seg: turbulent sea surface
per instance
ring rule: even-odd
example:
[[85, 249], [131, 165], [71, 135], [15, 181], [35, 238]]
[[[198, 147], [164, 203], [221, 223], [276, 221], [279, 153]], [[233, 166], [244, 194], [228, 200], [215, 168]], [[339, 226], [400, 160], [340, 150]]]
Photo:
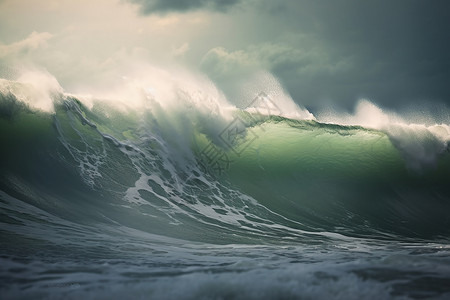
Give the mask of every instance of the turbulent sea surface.
[[[361, 103], [359, 110], [368, 122], [374, 114], [385, 123], [325, 122], [302, 110], [294, 115], [286, 114], [275, 96], [260, 94], [239, 109], [225, 102], [224, 96], [172, 87], [170, 95], [145, 88], [130, 96], [117, 94], [115, 100], [70, 94], [37, 81], [13, 81], [0, 79], [0, 298], [47, 299], [249, 299], [448, 299], [450, 295], [450, 124], [431, 123], [422, 125], [391, 120], [369, 101]], [[139, 99], [133, 106], [128, 97]]]

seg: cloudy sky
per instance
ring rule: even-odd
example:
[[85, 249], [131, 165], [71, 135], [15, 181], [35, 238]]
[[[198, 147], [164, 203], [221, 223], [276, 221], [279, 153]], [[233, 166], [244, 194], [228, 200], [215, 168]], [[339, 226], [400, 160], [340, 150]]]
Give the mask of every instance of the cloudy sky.
[[144, 64], [185, 68], [208, 77], [230, 97], [234, 96], [233, 91], [262, 72], [269, 72], [277, 78], [294, 100], [312, 110], [328, 105], [351, 109], [359, 98], [366, 98], [384, 107], [395, 108], [426, 103], [450, 106], [450, 1], [442, 0], [424, 1], [408, 0], [386, 1], [363, 1], [351, 0], [329, 1], [295, 0], [20, 0], [0, 0], [0, 77], [13, 77], [17, 70], [31, 68], [45, 70], [54, 75], [68, 92], [88, 91], [91, 85], [113, 85], [130, 70]]

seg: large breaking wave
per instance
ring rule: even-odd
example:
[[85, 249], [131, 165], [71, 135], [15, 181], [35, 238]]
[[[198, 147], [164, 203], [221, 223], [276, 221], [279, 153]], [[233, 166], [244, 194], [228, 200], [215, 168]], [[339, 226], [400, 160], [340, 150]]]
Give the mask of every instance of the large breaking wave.
[[[146, 231], [196, 239], [199, 228], [205, 232], [221, 229], [230, 239], [257, 236], [297, 236], [298, 230], [336, 232], [357, 235], [370, 233], [433, 236], [447, 233], [448, 217], [444, 214], [449, 204], [448, 178], [450, 174], [448, 147], [450, 128], [447, 124], [418, 125], [392, 120], [373, 104], [362, 101], [353, 119], [348, 117], [346, 122], [367, 126], [317, 122], [310, 113], [291, 104], [288, 110], [267, 94], [260, 94], [244, 109], [233, 107], [212, 85], [202, 90], [172, 81], [171, 89], [160, 92], [141, 86], [130, 95], [137, 98], [119, 100], [87, 98], [64, 93], [50, 76], [43, 85], [42, 75], [28, 75], [17, 81], [1, 81], [2, 135], [8, 142], [2, 146], [2, 184], [4, 188], [27, 197], [32, 203], [60, 214], [85, 213], [84, 205], [93, 206], [97, 212], [95, 218], [135, 224]], [[297, 120], [283, 117], [296, 112]], [[75, 218], [90, 220], [84, 215]]]
[[[188, 248], [187, 253], [208, 252], [209, 257], [218, 255], [213, 248], [219, 245], [303, 247], [324, 244], [329, 240], [353, 243], [358, 240], [403, 242], [447, 240], [450, 229], [450, 181], [449, 124], [416, 124], [392, 113], [387, 113], [368, 101], [361, 101], [354, 115], [329, 114], [315, 117], [305, 109], [299, 107], [281, 90], [256, 93], [243, 105], [234, 105], [208, 81], [199, 77], [173, 78], [167, 74], [151, 84], [144, 80], [128, 81], [125, 89], [110, 91], [102, 97], [66, 93], [52, 76], [31, 72], [15, 80], [0, 79], [0, 131], [2, 139], [0, 181], [2, 237], [17, 246], [3, 246], [3, 252], [16, 255], [18, 250], [27, 253], [43, 252], [58, 256], [55, 244], [76, 255], [126, 257], [149, 251], [157, 256], [173, 252], [171, 244], [204, 243], [208, 248]], [[373, 276], [365, 271], [355, 272], [359, 277]], [[159, 246], [154, 249], [148, 249], [147, 240]], [[291, 250], [284, 251], [285, 255], [293, 255]]]

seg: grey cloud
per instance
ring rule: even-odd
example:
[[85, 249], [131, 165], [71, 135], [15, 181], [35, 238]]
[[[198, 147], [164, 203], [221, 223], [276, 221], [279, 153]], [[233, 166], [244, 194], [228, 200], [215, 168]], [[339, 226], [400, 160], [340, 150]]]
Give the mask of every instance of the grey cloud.
[[8, 57], [8, 56], [21, 54], [21, 53], [45, 47], [47, 46], [47, 41], [53, 37], [53, 35], [47, 32], [43, 32], [39, 33], [34, 31], [29, 36], [22, 40], [11, 44], [0, 44], [0, 58], [4, 57]]
[[213, 48], [202, 58], [201, 65], [203, 70], [213, 77], [232, 77], [239, 74], [262, 69], [269, 70], [285, 70], [290, 69], [294, 72], [299, 73], [315, 73], [320, 72], [326, 69], [331, 73], [336, 66], [329, 62], [329, 58], [326, 52], [319, 48], [307, 49], [298, 48], [288, 44], [282, 43], [266, 43], [264, 44], [252, 45], [243, 50], [229, 51], [222, 47]]
[[211, 10], [218, 11], [224, 11], [240, 2], [242, 0], [128, 0], [131, 2], [140, 5], [142, 14], [153, 14], [173, 12], [182, 12], [201, 9]]
[[349, 67], [343, 62], [336, 63], [331, 61], [326, 52], [318, 47], [306, 48], [295, 47], [286, 43], [265, 43], [249, 46], [245, 49], [232, 51], [226, 49], [222, 47], [213, 48], [204, 56], [201, 62], [202, 70], [212, 78], [221, 89], [231, 98], [239, 97], [242, 91], [246, 89], [245, 84], [253, 85], [250, 82], [264, 70], [268, 70], [274, 73], [280, 73], [283, 83], [289, 83], [293, 82], [295, 87], [303, 86], [310, 90], [315, 87], [305, 86], [301, 83], [294, 83], [299, 77], [312, 76], [318, 76], [324, 73], [335, 73]]
[[224, 10], [238, 4], [240, 10], [231, 10], [198, 40], [189, 42], [192, 50], [189, 57], [196, 63], [202, 56], [201, 67], [220, 86], [230, 86], [232, 82], [241, 82], [252, 72], [259, 69], [269, 70], [277, 76], [295, 99], [309, 107], [320, 107], [324, 104], [332, 103], [351, 109], [359, 98], [366, 97], [384, 106], [399, 107], [423, 101], [443, 102], [450, 105], [450, 90], [447, 86], [450, 79], [450, 41], [447, 37], [450, 23], [447, 13], [450, 9], [450, 2], [445, 0], [425, 1], [416, 0], [378, 1], [345, 0], [337, 1], [289, 0], [233, 0], [229, 1], [197, 0], [190, 1], [128, 0], [140, 5], [144, 13], [165, 13], [175, 11], [181, 12], [199, 9], [210, 10]]
[[[450, 105], [450, 91], [447, 86], [450, 79], [450, 41], [448, 37], [450, 2], [439, 0], [427, 2], [414, 0], [382, 1], [359, 1], [355, 0], [335, 1], [282, 0], [273, 5], [267, 3], [259, 6], [264, 15], [260, 16], [269, 20], [272, 27], [262, 27], [260, 31], [269, 30], [275, 33], [265, 38], [275, 40], [288, 33], [301, 33], [309, 38], [303, 41], [290, 40], [288, 43], [291, 47], [325, 54], [307, 64], [309, 71], [305, 72], [304, 60], [293, 58], [287, 63], [271, 64], [271, 71], [277, 75], [295, 98], [308, 105], [320, 107], [326, 99], [342, 104], [350, 108], [359, 97], [367, 97], [383, 105], [397, 107], [415, 102], [430, 101], [445, 102]], [[298, 56], [301, 51], [297, 53], [291, 52], [292, 56]], [[309, 45], [316, 44], [315, 48]]]
[[291, 36], [290, 41], [281, 43], [265, 43], [248, 46], [240, 50], [230, 51], [221, 47], [211, 49], [203, 58], [201, 64], [203, 71], [209, 75], [229, 95], [233, 95], [233, 90], [255, 74], [262, 70], [269, 70], [278, 76], [289, 91], [300, 104], [312, 104], [307, 100], [315, 99], [322, 93], [323, 85], [319, 82], [329, 85], [329, 88], [335, 88], [330, 82], [326, 83], [324, 78], [329, 77], [338, 78], [354, 68], [351, 60], [345, 57], [332, 57], [326, 47], [317, 44], [309, 38], [302, 37], [297, 39]]

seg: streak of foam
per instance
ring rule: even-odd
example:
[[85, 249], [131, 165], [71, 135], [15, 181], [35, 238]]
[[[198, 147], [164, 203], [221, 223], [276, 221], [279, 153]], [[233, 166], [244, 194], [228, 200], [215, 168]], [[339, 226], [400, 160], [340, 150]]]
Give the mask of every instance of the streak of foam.
[[75, 125], [75, 121], [72, 117], [70, 120], [72, 128], [76, 133], [83, 145], [83, 147], [77, 147], [71, 144], [71, 142], [67, 139], [64, 131], [60, 125], [58, 119], [55, 117], [55, 125], [59, 135], [59, 139], [61, 143], [66, 149], [77, 163], [79, 168], [82, 179], [93, 189], [96, 185], [97, 179], [102, 177], [99, 167], [107, 162], [107, 155], [103, 138], [96, 139], [96, 143], [100, 143], [101, 147], [94, 147], [91, 140], [88, 139], [83, 133], [79, 131]]

